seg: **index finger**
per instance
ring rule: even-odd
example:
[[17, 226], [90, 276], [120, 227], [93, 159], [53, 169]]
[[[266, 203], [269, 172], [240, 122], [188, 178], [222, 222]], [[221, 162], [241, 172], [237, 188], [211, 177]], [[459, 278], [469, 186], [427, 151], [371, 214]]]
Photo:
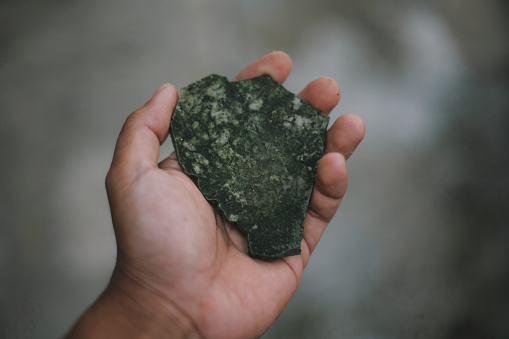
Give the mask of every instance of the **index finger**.
[[290, 58], [286, 53], [280, 51], [276, 51], [262, 57], [249, 65], [240, 72], [232, 81], [237, 81], [259, 76], [265, 74], [270, 75], [275, 80], [280, 83], [283, 83], [290, 74], [292, 67], [292, 62]]

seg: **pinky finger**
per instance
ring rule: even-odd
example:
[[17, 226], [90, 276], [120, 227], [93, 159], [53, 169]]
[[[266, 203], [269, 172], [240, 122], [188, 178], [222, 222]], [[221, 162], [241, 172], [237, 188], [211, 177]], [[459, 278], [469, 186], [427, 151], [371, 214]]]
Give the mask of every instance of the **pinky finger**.
[[344, 156], [338, 153], [327, 153], [320, 161], [317, 172], [315, 184], [306, 216], [304, 227], [304, 239], [311, 253], [316, 246], [321, 236], [337, 210], [347, 189], [347, 173], [345, 160]]

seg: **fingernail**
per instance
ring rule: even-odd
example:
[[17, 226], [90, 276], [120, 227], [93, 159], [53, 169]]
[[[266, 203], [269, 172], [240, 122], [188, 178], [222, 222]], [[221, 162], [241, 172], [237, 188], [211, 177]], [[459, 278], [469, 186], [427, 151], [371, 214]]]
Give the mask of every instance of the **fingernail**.
[[157, 96], [160, 93], [165, 89], [168, 87], [169, 83], [164, 83], [159, 86], [159, 87], [153, 95], [153, 97]]

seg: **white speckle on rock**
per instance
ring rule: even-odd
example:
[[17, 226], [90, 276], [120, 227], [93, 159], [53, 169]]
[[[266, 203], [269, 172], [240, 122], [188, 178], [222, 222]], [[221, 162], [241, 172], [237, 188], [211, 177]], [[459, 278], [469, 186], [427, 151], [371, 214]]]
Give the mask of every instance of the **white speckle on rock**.
[[227, 143], [229, 139], [229, 133], [228, 131], [224, 131], [221, 135], [217, 140], [217, 141], [219, 144], [223, 144], [223, 145]]
[[202, 164], [208, 166], [209, 164], [209, 160], [204, 157], [204, 156], [200, 154], [196, 154], [196, 160], [200, 162]]
[[273, 174], [270, 176], [270, 180], [273, 181], [278, 181], [279, 179], [279, 177], [277, 175]]
[[302, 100], [299, 97], [295, 97], [292, 103], [293, 103], [293, 109], [295, 110], [300, 108], [302, 104]]
[[192, 150], [190, 151], [195, 151], [196, 149], [196, 147], [195, 146], [191, 144], [186, 141], [185, 142], [184, 140], [183, 145], [186, 149]]
[[214, 110], [210, 113], [213, 118], [214, 118], [216, 123], [223, 123], [228, 121], [228, 115], [226, 112], [222, 111], [216, 111]]
[[250, 109], [255, 110], [256, 110], [256, 111], [260, 109], [263, 103], [264, 102], [260, 99], [253, 101], [249, 106]]
[[310, 121], [308, 118], [300, 116], [296, 116], [295, 119], [295, 124], [299, 127], [303, 127], [305, 125], [309, 125]]
[[221, 86], [221, 84], [217, 84], [207, 89], [207, 94], [215, 98], [222, 98], [226, 97], [224, 87]]

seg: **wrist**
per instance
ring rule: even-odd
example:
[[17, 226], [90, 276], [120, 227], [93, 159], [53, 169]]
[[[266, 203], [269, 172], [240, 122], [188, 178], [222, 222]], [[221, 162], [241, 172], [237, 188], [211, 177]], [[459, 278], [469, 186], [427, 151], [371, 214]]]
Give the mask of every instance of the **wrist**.
[[121, 272], [115, 269], [109, 285], [99, 298], [82, 316], [69, 334], [68, 338], [195, 338], [201, 337], [190, 319], [174, 306], [167, 302], [163, 302], [158, 296], [142, 287]]

